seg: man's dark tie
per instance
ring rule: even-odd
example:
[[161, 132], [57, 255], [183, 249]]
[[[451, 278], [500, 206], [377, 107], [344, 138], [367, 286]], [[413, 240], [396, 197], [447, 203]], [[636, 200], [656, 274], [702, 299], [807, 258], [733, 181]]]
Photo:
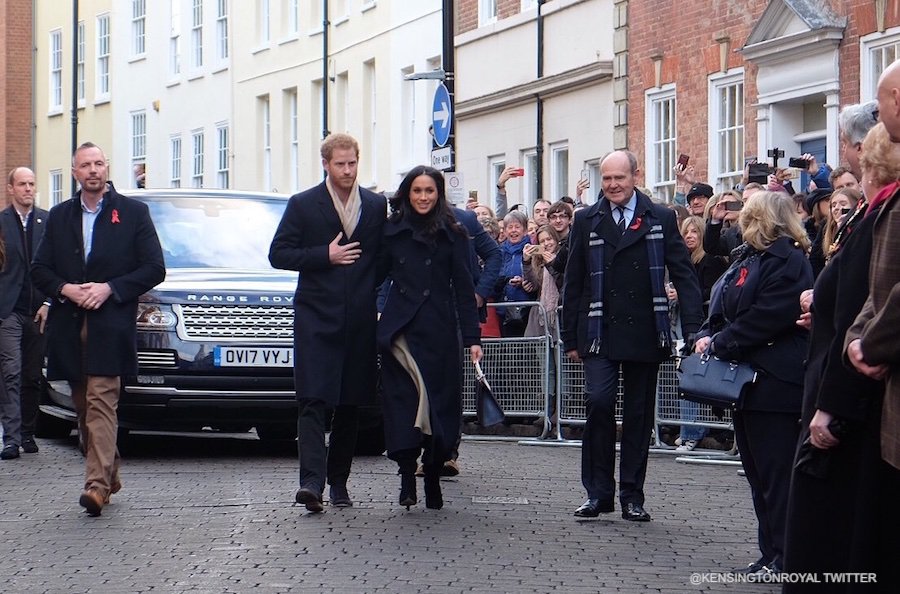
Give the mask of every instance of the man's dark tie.
[[626, 229], [625, 207], [619, 206], [615, 208], [619, 214], [619, 219], [618, 226], [621, 233], [624, 234]]

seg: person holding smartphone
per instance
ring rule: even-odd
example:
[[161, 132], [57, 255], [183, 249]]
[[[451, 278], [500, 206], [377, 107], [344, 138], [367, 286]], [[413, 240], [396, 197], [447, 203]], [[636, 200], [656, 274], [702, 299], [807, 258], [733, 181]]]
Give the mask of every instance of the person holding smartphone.
[[[728, 257], [732, 250], [743, 243], [740, 229], [737, 222], [744, 203], [741, 194], [734, 190], [729, 190], [714, 197], [710, 202], [711, 206], [707, 210], [707, 217], [706, 229], [702, 241], [704, 250], [713, 255]], [[752, 193], [749, 187], [746, 191]]]

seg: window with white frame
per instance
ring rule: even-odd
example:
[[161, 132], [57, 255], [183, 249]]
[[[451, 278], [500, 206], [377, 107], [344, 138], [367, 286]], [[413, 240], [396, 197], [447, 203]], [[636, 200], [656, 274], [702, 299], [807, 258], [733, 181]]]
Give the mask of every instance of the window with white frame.
[[404, 120], [402, 125], [401, 144], [402, 147], [401, 152], [405, 161], [409, 164], [413, 164], [417, 161], [415, 151], [418, 130], [416, 124], [416, 83], [413, 81], [405, 81], [404, 77], [414, 72], [414, 66], [409, 66], [401, 70], [401, 113]]
[[[488, 156], [488, 173], [489, 183], [490, 183], [487, 195], [493, 198], [497, 193], [497, 187], [500, 175], [501, 175], [506, 167], [505, 155]], [[509, 189], [507, 189], [507, 201], [509, 206], [510, 199]]]
[[204, 166], [204, 132], [201, 130], [196, 130], [192, 132], [192, 188], [203, 188]]
[[287, 5], [287, 30], [289, 35], [292, 36], [299, 34], [300, 18], [300, 4], [299, 0], [288, 0]]
[[536, 150], [530, 149], [522, 153], [521, 165], [524, 170], [524, 175], [521, 182], [525, 203], [528, 207], [532, 213], [534, 205], [539, 198], [537, 180], [539, 168], [539, 162]]
[[227, 60], [229, 56], [228, 41], [228, 0], [217, 0], [216, 37], [216, 57], [219, 61], [223, 61]]
[[886, 30], [882, 33], [875, 33], [860, 38], [861, 66], [861, 101], [868, 101], [876, 98], [877, 83], [881, 75], [890, 64], [900, 58], [900, 27], [894, 27]]
[[181, 65], [181, 8], [180, 10], [181, 0], [171, 0], [170, 6], [171, 10], [169, 53], [169, 76], [175, 76], [180, 75]]
[[498, 15], [498, 8], [497, 6], [498, 0], [478, 0], [478, 22], [479, 26], [484, 26], [496, 22]]
[[584, 162], [584, 167], [582, 171], [582, 176], [586, 170], [589, 184], [588, 188], [584, 191], [581, 197], [582, 204], [591, 204], [595, 203], [599, 194], [601, 185], [600, 166], [600, 158]]
[[348, 131], [348, 124], [350, 117], [349, 75], [346, 71], [337, 75], [336, 80], [335, 87], [337, 111], [336, 115], [335, 130], [343, 132]]
[[722, 76], [710, 77], [709, 117], [710, 127], [709, 152], [710, 178], [719, 192], [730, 189], [742, 179], [744, 164], [744, 86], [743, 71], [735, 71]]
[[96, 82], [96, 98], [99, 100], [105, 100], [109, 98], [110, 90], [110, 18], [109, 14], [98, 15], [96, 19], [97, 42], [96, 49], [97, 53], [95, 78]]
[[229, 129], [227, 124], [218, 124], [216, 128], [217, 134], [217, 188], [228, 189], [230, 185], [229, 148]]
[[203, 0], [193, 0], [192, 10], [191, 33], [191, 64], [193, 68], [199, 68], [203, 66]]
[[569, 155], [568, 144], [565, 142], [550, 144], [550, 160], [551, 202], [557, 201], [562, 197], [568, 195], [568, 169]]
[[50, 204], [55, 205], [61, 203], [63, 199], [63, 191], [62, 187], [63, 181], [63, 177], [62, 170], [56, 169], [49, 172]]
[[370, 60], [364, 63], [364, 83], [366, 91], [366, 104], [364, 109], [366, 113], [366, 120], [370, 122], [365, 135], [365, 160], [369, 162], [370, 180], [374, 183], [376, 179], [377, 164], [377, 88], [376, 67], [375, 60]]
[[262, 165], [263, 187], [265, 191], [272, 191], [272, 156], [271, 133], [270, 101], [268, 95], [260, 97], [260, 112], [261, 124], [260, 128], [262, 137], [261, 139], [262, 153], [263, 160]]
[[299, 187], [300, 182], [299, 167], [300, 163], [299, 146], [299, 116], [298, 93], [296, 88], [290, 90], [287, 95], [287, 99], [289, 115], [289, 164], [288, 168], [290, 172], [290, 191], [296, 191]]
[[146, 158], [146, 115], [145, 111], [131, 112], [131, 158], [133, 163], [144, 162]]
[[646, 123], [646, 153], [645, 157], [646, 167], [646, 182], [653, 195], [668, 202], [673, 201], [675, 188], [674, 168], [677, 157], [676, 152], [676, 98], [674, 85], [669, 85], [660, 90], [649, 92], [645, 95]]
[[54, 112], [62, 110], [62, 34], [61, 30], [50, 31], [50, 80], [49, 111]]
[[258, 0], [258, 8], [257, 12], [258, 26], [258, 41], [260, 45], [264, 45], [268, 44], [271, 38], [271, 25], [270, 4], [270, 0]]
[[85, 76], [85, 25], [84, 21], [79, 21], [77, 29], [77, 45], [76, 68], [76, 75], [77, 99], [80, 106], [84, 105], [86, 93]]
[[177, 188], [181, 187], [182, 140], [181, 136], [170, 137], [170, 187]]
[[146, 0], [132, 0], [132, 44], [131, 48], [133, 57], [142, 56], [145, 54], [146, 11]]

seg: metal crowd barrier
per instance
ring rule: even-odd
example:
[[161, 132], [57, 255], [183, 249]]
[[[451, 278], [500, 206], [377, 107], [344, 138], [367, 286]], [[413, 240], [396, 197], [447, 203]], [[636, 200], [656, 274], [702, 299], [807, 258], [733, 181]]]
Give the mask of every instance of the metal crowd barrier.
[[[486, 338], [481, 341], [483, 353], [481, 365], [483, 371], [495, 397], [508, 418], [523, 417], [544, 417], [544, 426], [539, 438], [546, 438], [550, 431], [550, 424], [546, 417], [547, 404], [553, 392], [550, 377], [550, 367], [553, 363], [550, 336], [545, 335], [533, 337]], [[463, 390], [462, 395], [463, 415], [471, 417], [476, 415], [475, 387], [476, 383], [474, 371], [467, 349], [463, 349]], [[487, 307], [528, 306], [536, 308], [546, 328], [546, 312], [538, 301], [489, 303]], [[521, 439], [517, 437], [508, 439]]]
[[[532, 337], [482, 338], [483, 358], [481, 364], [495, 397], [508, 418], [543, 418], [543, 428], [538, 439], [544, 440], [551, 437], [552, 426], [546, 412], [550, 409], [551, 398], [555, 401], [557, 427], [555, 442], [578, 442], [563, 437], [561, 427], [583, 427], [586, 417], [584, 402], [584, 376], [582, 363], [573, 361], [566, 356], [558, 337], [546, 335]], [[715, 410], [706, 405], [684, 404], [678, 397], [677, 361], [671, 360], [662, 363], [659, 367], [655, 408], [655, 447], [662, 449], [673, 449], [659, 440], [660, 427], [666, 425], [690, 425], [718, 429], [733, 430], [730, 412], [726, 410]], [[466, 348], [462, 354], [463, 382], [462, 403], [464, 417], [474, 417], [476, 413], [475, 391], [476, 379]], [[487, 307], [528, 306], [536, 309], [546, 323], [546, 312], [538, 301], [507, 303], [490, 303]], [[615, 413], [617, 423], [621, 423], [624, 382], [620, 372]], [[495, 438], [519, 440], [519, 437]]]

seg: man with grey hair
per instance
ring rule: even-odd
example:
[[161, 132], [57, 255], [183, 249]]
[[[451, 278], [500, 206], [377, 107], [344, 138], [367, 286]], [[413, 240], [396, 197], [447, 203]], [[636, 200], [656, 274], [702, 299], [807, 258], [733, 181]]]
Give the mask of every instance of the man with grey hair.
[[850, 170], [858, 180], [862, 178], [859, 160], [862, 149], [862, 142], [868, 132], [878, 121], [878, 102], [873, 100], [866, 103], [849, 105], [842, 109], [839, 116], [840, 139], [843, 159], [849, 164]]
[[681, 307], [681, 324], [688, 348], [693, 349], [693, 339], [702, 322], [702, 299], [698, 280], [672, 210], [652, 202], [648, 196], [636, 190], [637, 160], [631, 151], [617, 151], [605, 156], [600, 165], [602, 193], [595, 204], [576, 213], [569, 237], [569, 255], [565, 273], [561, 333], [565, 353], [571, 360], [584, 362], [586, 420], [582, 446], [582, 482], [588, 498], [573, 514], [578, 518], [590, 518], [613, 511], [616, 492], [614, 475], [616, 430], [615, 411], [620, 371], [624, 381], [623, 412], [618, 494], [624, 520], [644, 522], [652, 519], [644, 509], [644, 486], [659, 364], [672, 356], [671, 328], [665, 286], [666, 270], [678, 293]]

